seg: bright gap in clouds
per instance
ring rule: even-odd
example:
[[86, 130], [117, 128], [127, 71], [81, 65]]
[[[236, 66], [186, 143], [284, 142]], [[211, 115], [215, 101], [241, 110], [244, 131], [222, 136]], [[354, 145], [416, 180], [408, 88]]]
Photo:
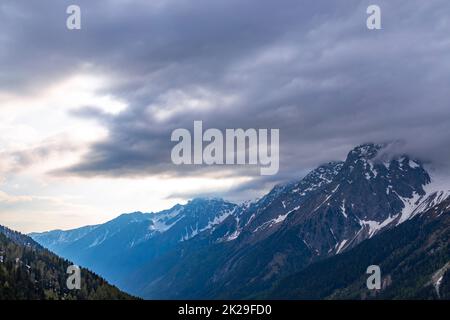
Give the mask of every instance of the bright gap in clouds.
[[23, 97], [9, 94], [0, 94], [0, 115], [2, 119], [0, 126], [1, 140], [1, 146], [2, 150], [9, 149], [30, 148], [46, 139], [50, 139], [59, 135], [63, 135], [77, 141], [91, 141], [104, 137], [107, 133], [99, 125], [71, 117], [69, 112], [79, 108], [88, 106], [97, 108], [107, 113], [115, 114], [125, 109], [127, 105], [109, 95], [100, 95], [96, 93], [104, 87], [102, 78], [89, 75], [74, 75], [57, 84], [52, 85], [41, 92]]
[[68, 77], [68, 78], [47, 88], [40, 93], [23, 97], [11, 95], [0, 95], [1, 106], [0, 113], [2, 120], [0, 127], [0, 223], [17, 230], [27, 232], [74, 228], [86, 225], [102, 223], [125, 212], [141, 211], [146, 212], [162, 210], [186, 200], [183, 196], [177, 196], [177, 192], [187, 190], [201, 194], [205, 189], [225, 192], [241, 183], [247, 182], [249, 178], [238, 178], [234, 177], [219, 179], [212, 177], [188, 178], [169, 178], [165, 177], [127, 178], [118, 179], [102, 177], [86, 178], [60, 176], [53, 176], [50, 172], [77, 162], [89, 148], [90, 144], [105, 138], [108, 132], [96, 122], [71, 116], [70, 112], [86, 106], [93, 107], [110, 114], [116, 114], [128, 107], [125, 103], [108, 94], [104, 94], [103, 90], [108, 83], [100, 77], [83, 74]]
[[[9, 185], [6, 192], [0, 192], [0, 221], [10, 227], [24, 232], [43, 231], [54, 229], [68, 229], [88, 225], [103, 223], [123, 213], [138, 211], [147, 212], [154, 212], [168, 208], [178, 203], [185, 203], [185, 199], [181, 197], [172, 197], [175, 185], [177, 190], [196, 190], [200, 193], [204, 191], [206, 185], [209, 189], [225, 192], [231, 188], [248, 181], [243, 178], [216, 179], [212, 178], [188, 178], [166, 179], [156, 177], [140, 179], [126, 179], [98, 178], [87, 181], [81, 178], [58, 179], [24, 175], [15, 177], [9, 182], [13, 184], [28, 183], [28, 186], [21, 187], [17, 190]], [[17, 192], [21, 190], [27, 191], [25, 193]], [[40, 191], [32, 194], [36, 190]]]

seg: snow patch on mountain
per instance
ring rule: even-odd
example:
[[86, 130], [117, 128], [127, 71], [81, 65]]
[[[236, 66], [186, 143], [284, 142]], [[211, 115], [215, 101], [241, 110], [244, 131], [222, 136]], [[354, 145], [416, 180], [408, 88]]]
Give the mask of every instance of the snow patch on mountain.
[[343, 249], [345, 245], [348, 241], [346, 238], [345, 240], [344, 240], [337, 244], [337, 249], [336, 254], [340, 253], [342, 249]]
[[225, 212], [221, 213], [217, 216], [215, 216], [213, 220], [210, 220], [206, 226], [199, 231], [203, 231], [211, 229], [223, 222], [223, 221], [231, 215], [235, 213], [236, 209], [235, 207], [233, 210], [223, 211]]
[[218, 239], [218, 242], [227, 242], [235, 240], [238, 238], [242, 231], [241, 227], [240, 226], [240, 220], [239, 216], [235, 216], [235, 222], [236, 228], [230, 235], [230, 231], [227, 231], [227, 232], [222, 238]]
[[238, 238], [241, 232], [241, 231], [242, 230], [238, 229], [236, 230], [230, 235], [225, 238], [225, 241], [232, 241]]
[[180, 242], [186, 241], [194, 237], [199, 234], [199, 229], [198, 224], [197, 222], [195, 228], [191, 227], [193, 226], [189, 226], [190, 231], [187, 226], [185, 229], [186, 234], [182, 236], [180, 240]]
[[90, 244], [89, 247], [90, 248], [97, 246], [101, 244], [107, 239], [109, 234], [109, 230], [105, 230], [107, 231], [102, 235], [96, 238], [93, 243]]
[[398, 221], [397, 225], [402, 223], [410, 219], [417, 213], [417, 209], [420, 203], [423, 198], [423, 196], [418, 194], [415, 192], [412, 198], [409, 198], [399, 197], [402, 202], [403, 202], [404, 206], [404, 207], [400, 215], [400, 219]]
[[[401, 198], [405, 207], [402, 211], [401, 216], [397, 224], [399, 224], [412, 218], [418, 214], [422, 213], [428, 210], [449, 198], [450, 196], [450, 176], [448, 173], [431, 168], [426, 168], [426, 169], [430, 176], [431, 182], [424, 186], [425, 195], [421, 196], [415, 193], [412, 199]], [[410, 161], [410, 165], [412, 168], [411, 162], [417, 165], [415, 161]]]
[[368, 227], [368, 233], [369, 237], [371, 237], [377, 233], [379, 231], [390, 224], [396, 219], [398, 218], [398, 214], [393, 216], [389, 216], [388, 218], [381, 222], [369, 220], [359, 220], [359, 222], [362, 228], [367, 227]]
[[344, 217], [347, 218], [348, 216], [346, 212], [345, 199], [343, 199], [341, 207], [341, 212]]
[[150, 230], [152, 231], [156, 231], [162, 233], [167, 231], [173, 227], [178, 221], [182, 219], [182, 217], [179, 217], [178, 219], [168, 225], [166, 222], [159, 220], [155, 220], [151, 221], [153, 222], [149, 227]]
[[323, 202], [317, 207], [312, 211], [315, 212], [319, 209], [326, 203], [330, 200], [330, 199], [336, 192], [340, 186], [339, 183], [335, 188], [335, 189], [331, 191], [331, 192]]

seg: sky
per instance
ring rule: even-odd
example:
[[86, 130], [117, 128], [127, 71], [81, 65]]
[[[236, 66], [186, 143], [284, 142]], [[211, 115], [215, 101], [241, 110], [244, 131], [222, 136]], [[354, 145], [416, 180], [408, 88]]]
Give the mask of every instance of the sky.
[[[296, 1], [234, 0], [70, 0], [2, 0], [0, 4], [0, 224], [25, 232], [71, 228], [104, 222], [124, 212], [155, 212], [198, 196], [219, 196], [235, 202], [258, 198], [277, 183], [298, 179], [323, 162], [344, 159], [349, 150], [361, 143], [398, 141], [395, 152], [404, 153], [445, 168], [450, 164], [450, 89], [450, 3], [446, 0]], [[204, 128], [276, 128], [280, 130], [280, 171], [274, 176], [262, 176], [251, 166], [176, 166], [171, 161], [171, 132], [178, 128], [192, 129], [194, 120], [202, 120]], [[366, 28], [367, 7], [376, 3], [381, 9], [381, 31]], [[67, 7], [73, 3], [81, 8], [81, 30], [67, 30]]]

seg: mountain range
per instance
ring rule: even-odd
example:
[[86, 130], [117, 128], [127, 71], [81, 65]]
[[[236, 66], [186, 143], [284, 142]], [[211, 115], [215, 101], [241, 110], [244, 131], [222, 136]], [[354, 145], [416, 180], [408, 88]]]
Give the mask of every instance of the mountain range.
[[[420, 160], [404, 155], [395, 156], [387, 152], [384, 144], [363, 144], [351, 150], [344, 161], [331, 162], [320, 166], [298, 181], [277, 185], [266, 195], [251, 203], [236, 204], [217, 198], [198, 198], [158, 213], [134, 213], [122, 215], [104, 224], [63, 231], [59, 230], [29, 234], [34, 240], [50, 250], [96, 272], [127, 292], [148, 299], [204, 299], [281, 298], [285, 299], [396, 298], [448, 298], [449, 284], [449, 184], [432, 174]], [[372, 264], [380, 265], [383, 276], [383, 288], [374, 292], [365, 288], [366, 268]]]

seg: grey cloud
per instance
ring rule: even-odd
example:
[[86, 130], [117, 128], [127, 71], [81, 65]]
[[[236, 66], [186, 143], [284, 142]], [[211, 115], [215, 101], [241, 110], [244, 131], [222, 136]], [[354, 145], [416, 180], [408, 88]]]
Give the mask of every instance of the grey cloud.
[[[82, 109], [73, 115], [96, 119], [109, 130], [108, 138], [92, 145], [91, 150], [81, 163], [58, 171], [58, 174], [125, 176], [163, 175], [172, 176], [227, 174], [222, 168], [178, 167], [170, 163], [170, 132], [177, 128], [192, 128], [193, 120], [203, 120], [205, 126], [217, 128], [281, 128], [281, 163], [279, 176], [261, 178], [255, 175], [255, 171], [236, 168], [233, 174], [252, 177], [254, 185], [241, 186], [249, 190], [302, 175], [309, 169], [323, 162], [343, 158], [352, 147], [363, 142], [405, 140], [405, 150], [426, 160], [446, 164], [450, 158], [448, 129], [450, 125], [449, 93], [450, 59], [448, 1], [377, 1], [382, 9], [382, 31], [368, 31], [365, 27], [366, 9], [370, 1], [250, 1], [129, 1], [125, 3], [110, 1], [78, 1], [83, 11], [83, 31], [73, 34], [62, 28], [67, 1], [43, 1], [32, 3], [21, 1], [7, 1], [0, 9], [2, 19], [10, 8], [21, 8], [26, 14], [7, 19], [0, 39], [11, 44], [1, 56], [2, 68], [0, 83], [11, 90], [36, 89], [83, 67], [87, 72], [105, 74], [115, 81], [105, 91], [126, 101], [130, 107], [117, 115], [105, 114], [92, 108]], [[172, 109], [171, 115], [163, 119], [157, 116]], [[200, 102], [201, 108], [192, 102]]]
[[80, 145], [71, 141], [66, 137], [62, 136], [56, 136], [43, 141], [38, 145], [13, 151], [4, 151], [0, 152], [0, 174], [7, 174], [16, 173], [33, 166], [46, 161], [53, 156], [61, 155], [76, 152], [80, 149]]

